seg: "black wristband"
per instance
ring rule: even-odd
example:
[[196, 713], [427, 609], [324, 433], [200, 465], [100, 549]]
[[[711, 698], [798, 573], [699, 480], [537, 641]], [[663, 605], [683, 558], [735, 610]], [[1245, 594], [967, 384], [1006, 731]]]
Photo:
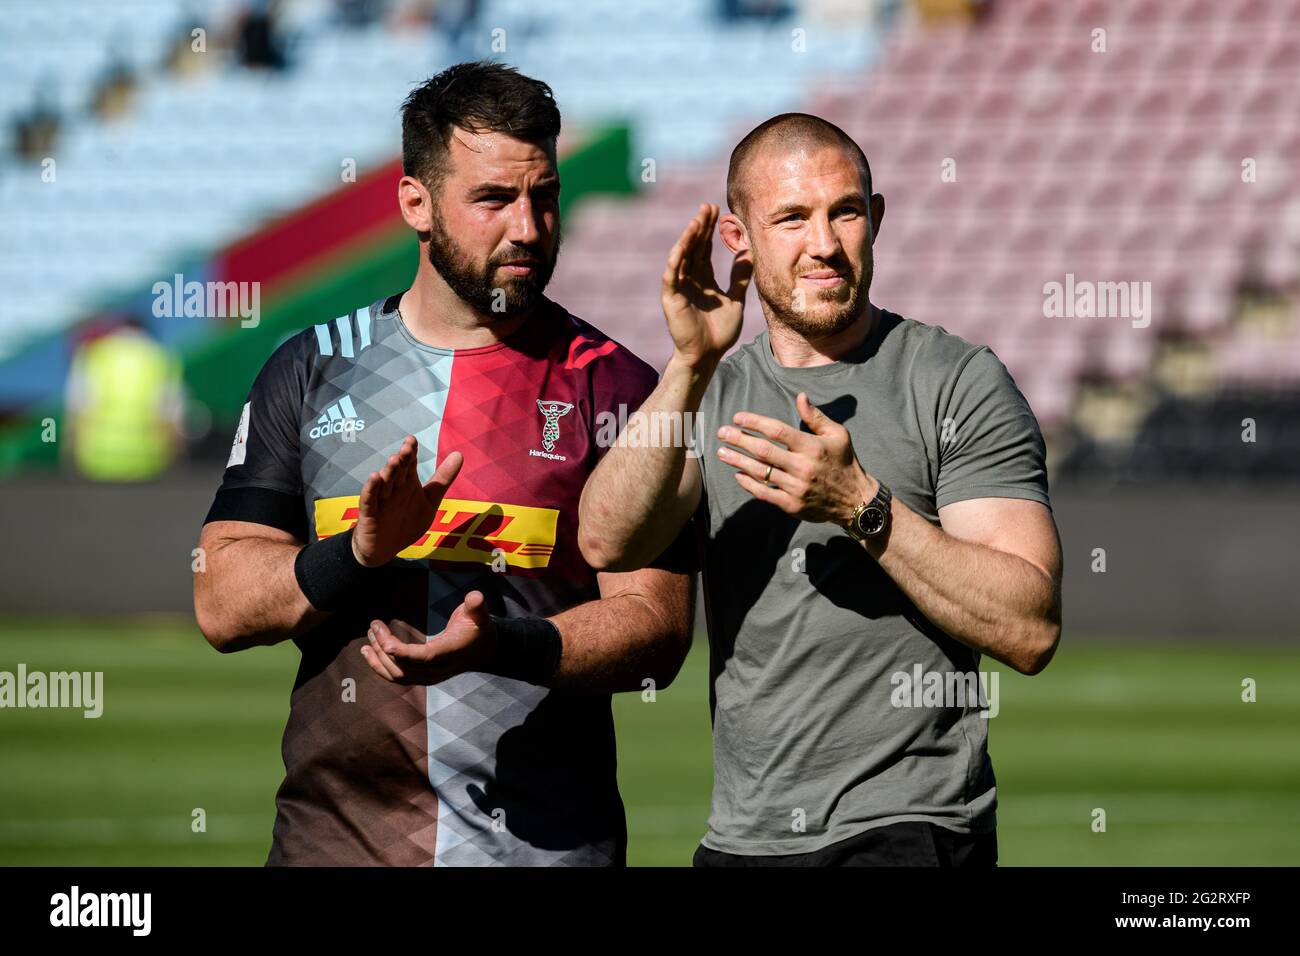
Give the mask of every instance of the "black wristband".
[[352, 549], [353, 530], [349, 530], [318, 541], [303, 548], [296, 557], [294, 569], [298, 585], [313, 607], [325, 611], [337, 610], [353, 598], [360, 585], [372, 580], [382, 568], [367, 568], [357, 561]]
[[491, 619], [495, 627], [497, 638], [496, 650], [488, 666], [488, 672], [542, 686], [552, 677], [559, 664], [562, 648], [562, 639], [558, 627], [549, 619], [537, 617], [504, 618], [493, 615]]

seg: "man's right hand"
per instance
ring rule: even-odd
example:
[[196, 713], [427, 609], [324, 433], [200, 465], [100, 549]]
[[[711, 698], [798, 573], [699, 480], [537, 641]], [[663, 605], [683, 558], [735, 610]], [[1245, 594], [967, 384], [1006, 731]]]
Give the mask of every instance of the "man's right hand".
[[421, 485], [417, 470], [418, 441], [408, 434], [397, 453], [391, 456], [381, 470], [370, 475], [360, 494], [358, 519], [353, 532], [353, 554], [364, 567], [376, 567], [386, 564], [428, 531], [434, 519], [437, 507], [464, 463], [460, 452], [451, 452], [439, 465], [428, 483]]
[[717, 205], [702, 204], [699, 212], [687, 226], [671, 251], [662, 280], [662, 304], [677, 357], [690, 368], [716, 364], [738, 339], [742, 327], [744, 298], [754, 271], [748, 252], [737, 256], [733, 263], [728, 291], [721, 290], [715, 278], [711, 260], [713, 232], [719, 213]]

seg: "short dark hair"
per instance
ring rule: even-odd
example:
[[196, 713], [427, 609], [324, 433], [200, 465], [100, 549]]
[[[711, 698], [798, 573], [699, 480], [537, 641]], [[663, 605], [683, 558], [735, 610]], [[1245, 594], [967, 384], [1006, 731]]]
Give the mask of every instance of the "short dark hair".
[[549, 85], [522, 74], [512, 67], [490, 61], [460, 63], [448, 68], [411, 91], [402, 105], [402, 141], [403, 173], [419, 180], [436, 196], [448, 172], [447, 162], [452, 126], [479, 133], [502, 132], [520, 140], [552, 148], [560, 131], [561, 117]]
[[788, 150], [811, 146], [830, 147], [838, 146], [846, 150], [860, 166], [868, 200], [873, 192], [871, 171], [867, 158], [859, 145], [840, 128], [818, 116], [802, 113], [784, 113], [768, 119], [746, 135], [732, 152], [727, 177], [727, 201], [729, 210], [744, 219], [743, 207], [746, 198], [742, 184], [747, 163], [760, 148], [772, 145]]

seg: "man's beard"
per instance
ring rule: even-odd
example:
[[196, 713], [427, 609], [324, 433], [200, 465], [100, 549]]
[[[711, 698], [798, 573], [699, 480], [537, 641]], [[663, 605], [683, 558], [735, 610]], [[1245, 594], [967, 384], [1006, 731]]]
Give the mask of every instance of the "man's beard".
[[[494, 254], [484, 268], [478, 268], [455, 242], [440, 219], [435, 219], [430, 235], [428, 257], [430, 263], [459, 298], [482, 314], [504, 318], [529, 313], [540, 304], [557, 262], [561, 241], [557, 224], [554, 249], [548, 261], [541, 248], [515, 244]], [[510, 276], [500, 282], [493, 280], [498, 266], [521, 259], [536, 260], [532, 272], [526, 276]]]
[[[871, 279], [871, 262], [864, 264], [864, 277], [854, 284], [852, 276], [846, 276], [846, 281], [850, 283], [850, 295], [842, 304], [835, 301], [835, 290], [805, 290], [804, 301], [808, 308], [796, 308], [795, 295], [797, 285], [778, 288], [772, 277], [761, 270], [756, 270], [755, 281], [760, 298], [773, 319], [805, 339], [814, 340], [834, 335], [850, 327], [865, 307]], [[831, 304], [833, 308], [813, 311], [813, 306]]]

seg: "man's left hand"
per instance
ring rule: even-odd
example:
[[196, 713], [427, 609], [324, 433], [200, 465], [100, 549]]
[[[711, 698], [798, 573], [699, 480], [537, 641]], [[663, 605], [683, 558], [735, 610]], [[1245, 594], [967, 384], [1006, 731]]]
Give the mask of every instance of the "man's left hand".
[[[784, 512], [805, 521], [847, 524], [858, 506], [874, 497], [879, 484], [863, 471], [856, 458], [848, 430], [811, 404], [805, 392], [797, 395], [797, 410], [811, 432], [804, 431], [776, 419], [743, 411], [733, 417], [734, 426], [720, 427], [718, 437], [727, 444], [718, 450], [718, 459], [738, 469], [735, 476], [739, 484], [755, 498], [772, 504]], [[746, 434], [742, 429], [759, 432], [762, 438]]]
[[368, 634], [370, 644], [362, 646], [361, 653], [374, 671], [390, 682], [407, 685], [431, 685], [465, 672], [484, 670], [495, 652], [496, 634], [481, 591], [471, 591], [450, 617], [443, 631], [427, 640], [424, 634], [404, 621], [394, 620], [385, 625], [381, 620], [372, 621]]

